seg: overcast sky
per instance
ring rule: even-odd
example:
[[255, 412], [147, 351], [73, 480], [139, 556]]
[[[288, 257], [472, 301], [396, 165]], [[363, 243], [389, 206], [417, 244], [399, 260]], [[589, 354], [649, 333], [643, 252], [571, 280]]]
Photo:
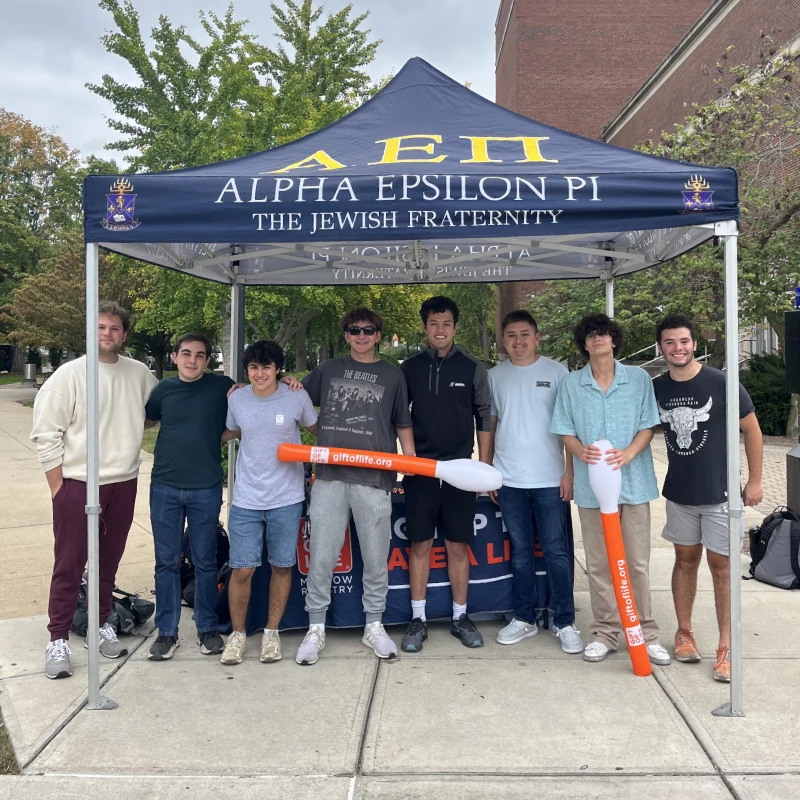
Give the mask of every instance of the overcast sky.
[[[82, 153], [121, 157], [103, 150], [105, 144], [116, 136], [105, 124], [112, 107], [84, 87], [87, 82], [99, 83], [104, 73], [133, 83], [135, 77], [124, 61], [106, 52], [99, 39], [113, 24], [110, 16], [90, 0], [0, 0], [0, 106], [22, 115], [38, 125], [54, 129], [71, 146]], [[494, 24], [499, 2], [490, 0], [353, 0], [354, 13], [371, 12], [367, 22], [374, 37], [384, 40], [369, 71], [376, 78], [398, 71], [408, 58], [419, 55], [460, 82], [470, 82], [473, 90], [494, 100]], [[140, 15], [142, 30], [148, 34], [162, 12], [175, 24], [184, 24], [196, 36], [204, 36], [198, 22], [198, 9], [224, 13], [229, 0], [133, 0]], [[235, 17], [250, 19], [250, 28], [269, 44], [275, 41], [268, 0], [234, 0]], [[332, 12], [347, 4], [342, 0], [319, 0]]]

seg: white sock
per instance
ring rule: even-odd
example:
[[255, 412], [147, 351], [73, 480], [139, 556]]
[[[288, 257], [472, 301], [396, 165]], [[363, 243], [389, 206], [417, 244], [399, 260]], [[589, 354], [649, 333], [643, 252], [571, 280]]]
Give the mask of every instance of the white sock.
[[426, 615], [425, 611], [426, 607], [426, 600], [419, 600], [421, 601], [411, 599], [412, 619], [418, 618], [425, 622], [426, 620]]
[[466, 614], [467, 605], [465, 604], [461, 605], [453, 602], [453, 620], [456, 621], [464, 614]]
[[325, 623], [314, 623], [309, 625], [309, 630], [316, 630], [319, 632], [324, 634], [325, 630]]

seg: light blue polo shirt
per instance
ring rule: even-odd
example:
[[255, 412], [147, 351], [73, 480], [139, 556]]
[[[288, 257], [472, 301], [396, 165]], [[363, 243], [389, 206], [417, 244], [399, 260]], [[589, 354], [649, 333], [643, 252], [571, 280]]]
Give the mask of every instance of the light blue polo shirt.
[[[615, 448], [623, 449], [629, 445], [639, 431], [655, 427], [660, 421], [651, 379], [643, 369], [624, 365], [615, 360], [615, 376], [606, 393], [602, 392], [592, 375], [590, 364], [568, 375], [560, 384], [551, 426], [551, 433], [576, 436], [585, 446], [599, 439], [608, 439]], [[641, 504], [658, 498], [658, 490], [650, 444], [622, 469], [622, 481], [620, 504]], [[573, 456], [575, 473], [574, 484], [574, 501], [580, 508], [599, 508], [598, 503], [590, 486], [587, 465]]]

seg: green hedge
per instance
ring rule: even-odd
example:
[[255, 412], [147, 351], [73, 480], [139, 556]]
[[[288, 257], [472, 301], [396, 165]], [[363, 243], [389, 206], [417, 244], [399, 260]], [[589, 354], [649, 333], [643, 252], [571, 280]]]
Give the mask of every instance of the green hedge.
[[767, 435], [785, 436], [790, 411], [791, 395], [785, 390], [785, 368], [782, 358], [776, 355], [751, 356], [748, 363], [748, 368], [741, 373], [740, 381], [751, 397], [762, 432]]

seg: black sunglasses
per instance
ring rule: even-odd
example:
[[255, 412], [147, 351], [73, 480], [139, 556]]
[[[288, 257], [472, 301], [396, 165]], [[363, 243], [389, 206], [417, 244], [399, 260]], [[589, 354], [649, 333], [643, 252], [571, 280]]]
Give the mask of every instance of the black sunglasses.
[[365, 335], [369, 336], [373, 335], [377, 332], [377, 328], [373, 326], [366, 326], [362, 327], [353, 325], [347, 328], [347, 332], [352, 336], [356, 336], [363, 332]]

